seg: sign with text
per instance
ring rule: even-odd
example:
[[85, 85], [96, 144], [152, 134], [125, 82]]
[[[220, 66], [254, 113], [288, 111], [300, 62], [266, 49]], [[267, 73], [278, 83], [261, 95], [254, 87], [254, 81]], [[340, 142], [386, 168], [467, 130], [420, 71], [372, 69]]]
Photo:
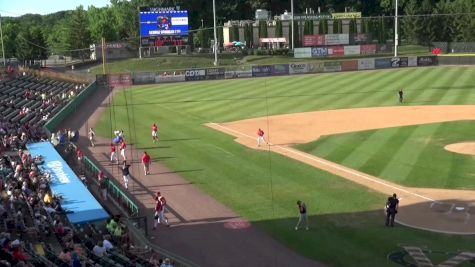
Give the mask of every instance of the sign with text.
[[307, 73], [308, 71], [308, 65], [304, 63], [293, 63], [289, 64], [289, 74], [296, 74]]
[[358, 70], [370, 70], [375, 69], [375, 62], [374, 58], [369, 58], [371, 59], [358, 59]]
[[272, 73], [272, 65], [265, 65], [261, 66], [252, 66], [252, 76], [255, 77], [259, 77], [270, 76]]
[[331, 14], [323, 13], [318, 13], [316, 14], [295, 14], [294, 16], [294, 20], [316, 20], [327, 19], [331, 19], [332, 17], [332, 15]]
[[349, 34], [326, 34], [325, 37], [325, 45], [348, 45], [349, 43]]
[[437, 65], [437, 60], [435, 56], [418, 56], [417, 59], [417, 65], [420, 66], [430, 66]]
[[360, 53], [361, 55], [376, 54], [377, 50], [377, 45], [375, 44], [366, 44], [364, 45], [360, 45]]
[[140, 22], [140, 33], [141, 37], [161, 36], [188, 35], [188, 10], [174, 10], [151, 8], [141, 8], [139, 16]]
[[225, 77], [225, 69], [223, 68], [208, 68], [210, 69], [206, 69], [206, 78], [207, 80], [211, 80], [224, 79]]
[[402, 67], [407, 67], [408, 65], [408, 58], [406, 57], [393, 57], [391, 60], [391, 67], [395, 68]]
[[325, 35], [304, 35], [303, 44], [304, 47], [321, 46], [325, 45]]
[[361, 18], [362, 16], [361, 12], [345, 12], [343, 13], [332, 13], [332, 19], [346, 19]]
[[411, 67], [416, 67], [417, 65], [417, 57], [415, 56], [411, 57], [409, 57], [408, 60], [408, 66]]
[[272, 75], [288, 75], [289, 73], [289, 65], [287, 64], [277, 64], [272, 66]]
[[389, 58], [378, 58], [376, 59], [375, 60], [375, 68], [378, 69], [391, 68], [391, 59]]
[[352, 46], [344, 46], [344, 54], [345, 56], [350, 55], [360, 55], [360, 47], [359, 45], [356, 45]]
[[339, 57], [344, 56], [344, 47], [342, 46], [335, 46], [328, 48], [328, 55], [332, 57]]
[[312, 56], [312, 48], [295, 48], [294, 51], [294, 58], [311, 58]]
[[328, 49], [325, 47], [315, 47], [317, 48], [312, 48], [312, 57], [324, 57], [328, 56]]
[[337, 72], [341, 71], [341, 62], [333, 61], [329, 61], [331, 62], [324, 62], [324, 72]]
[[204, 69], [190, 69], [185, 71], [185, 79], [186, 81], [190, 81], [205, 80], [206, 78], [206, 70]]
[[341, 62], [341, 70], [344, 71], [354, 71], [358, 70], [358, 61], [356, 60], [349, 60]]

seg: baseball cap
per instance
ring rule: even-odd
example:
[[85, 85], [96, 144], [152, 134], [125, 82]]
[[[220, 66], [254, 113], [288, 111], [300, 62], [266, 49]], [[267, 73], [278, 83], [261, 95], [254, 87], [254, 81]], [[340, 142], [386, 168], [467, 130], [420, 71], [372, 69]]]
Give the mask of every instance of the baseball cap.
[[11, 244], [11, 246], [19, 246], [20, 245], [20, 241], [18, 239], [14, 240]]

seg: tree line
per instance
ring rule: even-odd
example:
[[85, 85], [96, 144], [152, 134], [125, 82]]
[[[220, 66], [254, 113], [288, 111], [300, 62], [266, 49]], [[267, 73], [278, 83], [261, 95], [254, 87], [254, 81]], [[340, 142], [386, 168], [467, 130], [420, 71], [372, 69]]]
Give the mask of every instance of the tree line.
[[[84, 58], [89, 54], [89, 44], [99, 43], [102, 37], [109, 41], [127, 40], [132, 43], [139, 44], [139, 21], [138, 11], [141, 6], [163, 7], [168, 6], [179, 6], [183, 10], [188, 10], [190, 29], [208, 28], [213, 26], [212, 1], [204, 0], [191, 0], [187, 1], [169, 0], [111, 0], [109, 5], [102, 8], [78, 6], [75, 10], [59, 12], [43, 16], [30, 14], [19, 17], [2, 17], [2, 23], [6, 58], [16, 57], [20, 59], [46, 59], [50, 54], [69, 55], [79, 58]], [[475, 0], [399, 0], [399, 13], [406, 16], [401, 18], [400, 31], [400, 40], [413, 44], [429, 44], [434, 41], [475, 41]], [[374, 17], [361, 20], [360, 32], [374, 32], [382, 41], [391, 36], [393, 18], [377, 18], [381, 16], [390, 16], [394, 14], [394, 0], [300, 0], [295, 2], [295, 13], [303, 13], [310, 8], [316, 11], [328, 12], [361, 11], [364, 17]], [[253, 20], [255, 9], [269, 9], [274, 16], [290, 9], [290, 0], [222, 0], [216, 2], [218, 26], [229, 20]], [[199, 37], [194, 43], [201, 46], [208, 46], [212, 37], [212, 30], [203, 30], [196, 33]], [[317, 22], [308, 21], [300, 25], [306, 34], [314, 34], [313, 27]], [[248, 24], [241, 39], [247, 41], [252, 35], [252, 28]], [[259, 36], [267, 36], [267, 29], [265, 23], [258, 27]], [[328, 32], [327, 20], [319, 24], [319, 32]], [[334, 24], [333, 32], [341, 32], [341, 22]], [[235, 39], [239, 33], [234, 27], [231, 33]], [[218, 41], [223, 40], [221, 29], [218, 33]], [[356, 25], [351, 22], [351, 32], [356, 31]], [[277, 34], [282, 35], [281, 29]]]

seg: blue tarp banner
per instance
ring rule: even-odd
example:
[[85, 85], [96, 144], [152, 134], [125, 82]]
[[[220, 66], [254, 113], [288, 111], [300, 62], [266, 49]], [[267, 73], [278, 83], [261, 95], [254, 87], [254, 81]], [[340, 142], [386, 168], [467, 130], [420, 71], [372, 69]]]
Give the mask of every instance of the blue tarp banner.
[[62, 196], [63, 200], [61, 204], [64, 210], [68, 211], [67, 216], [70, 222], [74, 224], [79, 224], [104, 220], [110, 217], [78, 177], [74, 173], [67, 163], [60, 156], [51, 143], [47, 142], [40, 143], [29, 144], [26, 146], [33, 158], [40, 155], [44, 158], [44, 163], [38, 167], [43, 171], [51, 174], [51, 182], [50, 187], [54, 195], [58, 196]]

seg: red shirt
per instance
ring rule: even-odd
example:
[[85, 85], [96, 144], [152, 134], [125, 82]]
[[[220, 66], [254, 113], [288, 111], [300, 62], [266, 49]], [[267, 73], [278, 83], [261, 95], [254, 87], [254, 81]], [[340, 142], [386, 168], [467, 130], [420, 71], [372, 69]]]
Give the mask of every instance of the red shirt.
[[82, 158], [83, 156], [83, 155], [82, 151], [78, 150], [77, 151], [77, 156], [78, 158]]
[[113, 144], [111, 147], [111, 153], [116, 152], [116, 148]]
[[122, 142], [120, 146], [120, 150], [124, 150], [126, 147], [126, 146], [125, 142]]
[[257, 133], [258, 136], [263, 136], [264, 135], [264, 131], [260, 129], [259, 129]]
[[144, 154], [142, 158], [142, 162], [145, 164], [149, 164], [151, 161], [151, 159], [149, 155], [148, 154]]
[[162, 211], [166, 203], [166, 199], [162, 196], [158, 196], [160, 197], [155, 197], [156, 203], [155, 211]]
[[154, 125], [152, 127], [152, 131], [157, 132], [158, 130], [158, 126]]

